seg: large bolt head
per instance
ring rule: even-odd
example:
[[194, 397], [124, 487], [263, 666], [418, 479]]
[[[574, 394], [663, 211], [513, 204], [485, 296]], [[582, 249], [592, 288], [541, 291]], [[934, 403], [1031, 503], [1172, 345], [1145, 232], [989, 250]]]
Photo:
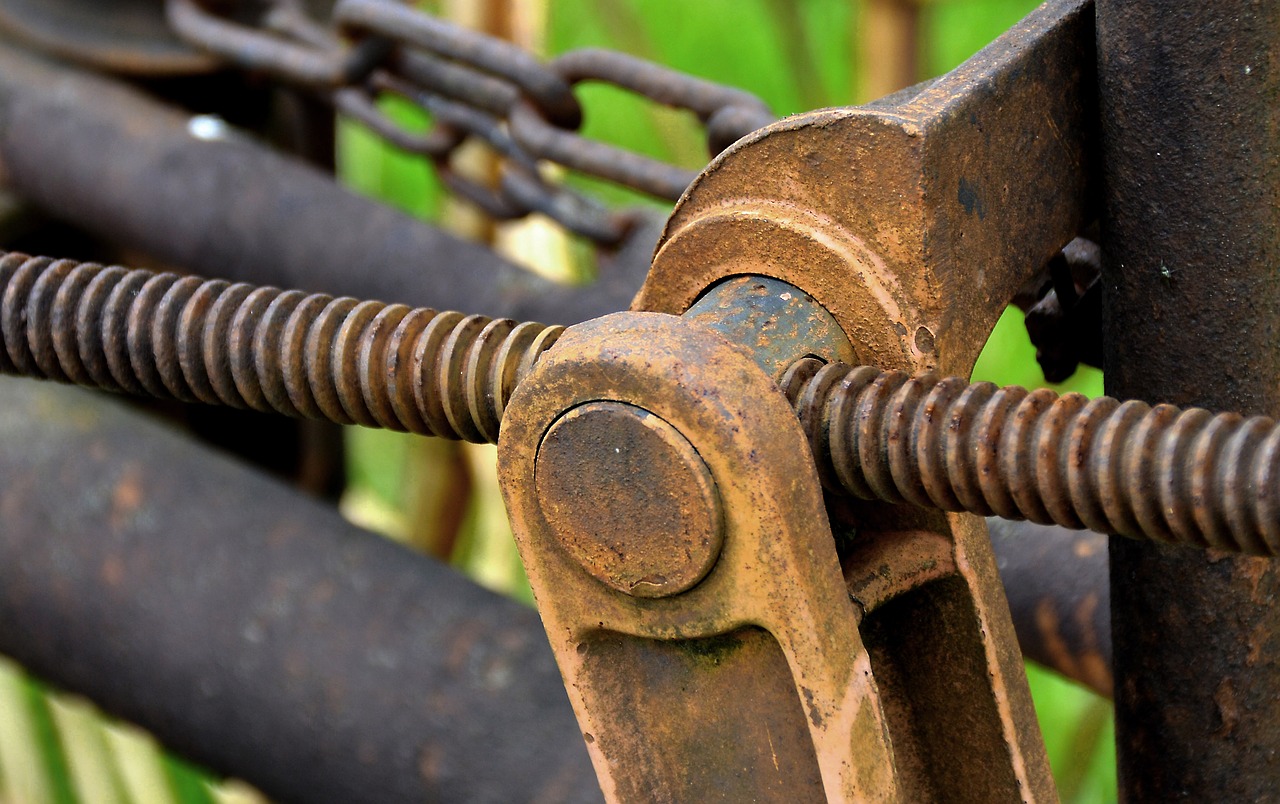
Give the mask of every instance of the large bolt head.
[[549, 428], [539, 447], [535, 467], [535, 487], [542, 512], [567, 552], [602, 583], [632, 596], [653, 598], [677, 594], [695, 586], [711, 569], [719, 555], [723, 539], [721, 503], [709, 470], [690, 442], [668, 422], [636, 406], [618, 402], [590, 402], [568, 411]]

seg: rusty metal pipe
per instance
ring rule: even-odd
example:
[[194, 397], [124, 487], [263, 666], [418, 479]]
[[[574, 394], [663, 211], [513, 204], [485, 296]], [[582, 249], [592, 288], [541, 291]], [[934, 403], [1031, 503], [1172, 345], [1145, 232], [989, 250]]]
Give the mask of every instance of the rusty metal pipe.
[[647, 269], [647, 258], [619, 262], [630, 267], [587, 289], [567, 288], [536, 277], [481, 246], [463, 240], [341, 188], [321, 173], [275, 153], [234, 132], [204, 140], [192, 133], [190, 115], [166, 106], [116, 81], [47, 62], [0, 42], [0, 183], [53, 215], [179, 268], [226, 279], [445, 309], [462, 309], [493, 316], [568, 324], [627, 308]]
[[597, 801], [601, 795], [535, 612], [485, 591], [433, 561], [345, 523], [334, 511], [112, 402], [77, 390], [13, 379], [0, 380], [0, 443], [16, 446], [0, 451], [0, 650], [58, 686], [85, 694], [109, 711], [152, 730], [166, 745], [216, 770], [246, 779], [280, 801]]
[[[1275, 416], [1280, 413], [1280, 286], [1275, 273], [1280, 261], [1280, 73], [1280, 1], [1232, 0], [1212, 3], [1097, 0], [1097, 40], [1106, 196], [1103, 235], [1104, 360], [1108, 393]], [[1275, 797], [1280, 740], [1280, 565], [1271, 560], [1226, 556], [1112, 539], [1111, 557], [1120, 800], [1257, 801]]]

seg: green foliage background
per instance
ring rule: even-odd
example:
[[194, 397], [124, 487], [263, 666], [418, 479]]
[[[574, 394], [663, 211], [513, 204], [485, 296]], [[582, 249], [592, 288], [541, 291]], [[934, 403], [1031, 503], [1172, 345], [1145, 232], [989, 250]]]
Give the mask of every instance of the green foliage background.
[[[589, 45], [618, 48], [690, 73], [755, 91], [780, 115], [865, 101], [858, 97], [860, 4], [844, 0], [548, 0], [546, 46], [551, 54]], [[136, 730], [102, 721], [86, 703], [50, 694], [10, 663], [0, 661], [0, 804], [43, 804], [49, 802], [230, 803], [258, 800], [252, 791], [217, 783], [184, 762], [169, 757]], [[1051, 761], [1064, 801], [1097, 802], [1116, 800], [1113, 737], [1110, 703], [1033, 665], [1028, 670]], [[618, 90], [585, 84], [579, 92], [587, 111], [585, 134], [695, 168], [705, 163], [707, 154], [696, 121], [684, 114], [655, 108]], [[440, 186], [422, 161], [391, 150], [353, 124], [342, 125], [339, 144], [340, 175], [350, 186], [426, 218], [437, 218], [446, 205]], [[920, 77], [944, 73], [1000, 34], [1036, 5], [1029, 0], [937, 0], [921, 7]], [[395, 434], [355, 429], [349, 435], [350, 508], [361, 520], [395, 533], [402, 525], [414, 443]], [[453, 559], [463, 570], [528, 601], [528, 592], [509, 544], [499, 543], [504, 523], [491, 498], [477, 495]], [[981, 359], [974, 378], [1033, 386], [1043, 383], [1017, 313], [1006, 314]], [[576, 176], [570, 181], [615, 204], [641, 201], [625, 191]], [[1082, 371], [1070, 384], [1073, 390], [1101, 394], [1100, 374]], [[411, 111], [392, 109], [406, 121], [427, 124]]]

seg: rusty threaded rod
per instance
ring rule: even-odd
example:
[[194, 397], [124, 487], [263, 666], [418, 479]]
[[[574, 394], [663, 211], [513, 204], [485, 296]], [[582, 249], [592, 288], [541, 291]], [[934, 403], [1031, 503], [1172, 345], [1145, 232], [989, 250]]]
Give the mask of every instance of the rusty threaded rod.
[[[564, 328], [342, 298], [11, 253], [0, 256], [0, 370], [126, 392], [227, 405], [480, 442], [496, 442], [503, 412], [513, 390]], [[1280, 553], [1280, 429], [1273, 420], [1144, 403], [1036, 390], [835, 364], [807, 358], [793, 364], [782, 381], [813, 446], [819, 471], [829, 489], [868, 498], [1262, 555]]]
[[0, 372], [34, 376], [125, 392], [217, 404], [479, 442], [496, 442], [506, 400], [541, 352], [555, 342], [564, 328], [394, 305], [161, 273], [0, 252]]
[[1280, 428], [1273, 419], [1144, 403], [1011, 387], [924, 374], [918, 376], [806, 359], [793, 364], [783, 382], [808, 434], [825, 486], [857, 496], [1080, 529], [1262, 555], [1280, 553]]

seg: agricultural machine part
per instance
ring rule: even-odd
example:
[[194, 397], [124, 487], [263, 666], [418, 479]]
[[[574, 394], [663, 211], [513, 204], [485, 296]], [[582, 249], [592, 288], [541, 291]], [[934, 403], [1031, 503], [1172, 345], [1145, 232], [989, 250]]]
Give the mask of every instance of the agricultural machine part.
[[[491, 441], [503, 424], [500, 448], [508, 504], [560, 666], [606, 793], [614, 797], [1049, 798], [1053, 793], [983, 523], [934, 506], [1099, 526], [1128, 535], [1274, 553], [1280, 432], [1270, 420], [1002, 389], [909, 372], [967, 373], [1004, 302], [1092, 217], [1092, 5], [1052, 1], [954, 73], [862, 109], [819, 112], [779, 122], [736, 143], [695, 180], [668, 224], [636, 311], [572, 327], [539, 359], [558, 330], [375, 304], [8, 255], [1, 264], [0, 333], [11, 371]], [[1230, 739], [1247, 741], [1248, 778], [1225, 791], [1256, 790], [1265, 751], [1254, 706], [1240, 718], [1231, 686], [1215, 701]], [[376, 38], [354, 46], [337, 77], [391, 90], [412, 68], [378, 74]], [[467, 69], [514, 80], [487, 62], [485, 40], [464, 40]], [[169, 12], [210, 23], [198, 3], [172, 0]], [[553, 124], [569, 114], [544, 97], [530, 102]], [[419, 24], [406, 45], [441, 54]], [[1249, 696], [1265, 697], [1271, 651]], [[375, 7], [369, 0], [346, 0], [337, 17]], [[526, 99], [543, 91], [514, 81]]]
[[[951, 444], [892, 394], [907, 377], [839, 366], [845, 355], [891, 368], [968, 370], [1006, 301], [1087, 221], [1084, 163], [1090, 83], [1073, 57], [1093, 33], [1084, 3], [1049, 3], [953, 74], [875, 109], [828, 111], [790, 118], [746, 137], [714, 160], [677, 205], [635, 307], [672, 315], [620, 314], [571, 328], [512, 397], [499, 447], [500, 475], [518, 544], [601, 784], [609, 800], [935, 800], [960, 790], [973, 800], [1050, 800], [1056, 797], [983, 522], [972, 517], [843, 504], [825, 516], [818, 466], [833, 468], [830, 486], [867, 497], [938, 505], [904, 463], [957, 461], [958, 472], [927, 477], [955, 509], [983, 498], [957, 482], [967, 460], [995, 457], [960, 440]], [[1036, 430], [989, 446], [1021, 452]], [[1027, 162], [1044, 166], [1034, 182], [1012, 183]], [[802, 402], [800, 428], [787, 396]], [[847, 470], [874, 465], [867, 479]], [[1033, 198], [1046, 215], [1027, 216]], [[880, 392], [854, 402], [866, 385]], [[806, 373], [817, 382], [789, 388]], [[961, 268], [984, 266], [977, 280]], [[1002, 488], [1015, 477], [993, 472]]]
[[[759, 361], [804, 427], [809, 453], [828, 490], [851, 498], [1017, 519], [1260, 555], [1280, 553], [1275, 488], [1280, 467], [1280, 426], [1270, 419], [1116, 400], [992, 385], [845, 365], [853, 349], [831, 315], [800, 289], [767, 277], [745, 276], [714, 287], [686, 316], [741, 345], [746, 332], [756, 332]], [[351, 299], [0, 252], [0, 371], [191, 403], [199, 402], [495, 444], [512, 395], [565, 328]], [[796, 307], [819, 311], [797, 320]]]
[[198, 137], [200, 121], [113, 80], [53, 64], [0, 42], [0, 175], [8, 188], [46, 212], [170, 264], [223, 278], [364, 298], [394, 298], [410, 304], [469, 309], [495, 316], [574, 323], [626, 307], [643, 279], [657, 234], [652, 216], [629, 215], [633, 224], [619, 248], [602, 259], [601, 280], [584, 288], [569, 288], [537, 277], [482, 246], [467, 241], [342, 188], [321, 172], [278, 154], [212, 120], [217, 136]]
[[[321, 791], [350, 800], [487, 799], [509, 801], [544, 793], [548, 801], [598, 801], [598, 785], [540, 624], [530, 610], [477, 590], [432, 562], [349, 525], [329, 509], [110, 401], [54, 385], [8, 381], [0, 385], [0, 432], [25, 446], [0, 455], [6, 524], [0, 550], [0, 651], [62, 688], [78, 690], [108, 710], [146, 727], [170, 747], [209, 767], [248, 779], [277, 801], [309, 800]], [[1054, 539], [1024, 536], [1021, 523], [1001, 523], [1014, 532], [996, 547], [1003, 560], [1034, 573], [1034, 562], [1021, 551], [1051, 546]], [[69, 467], [86, 493], [66, 494]], [[402, 696], [412, 688], [433, 717]], [[1025, 609], [1029, 620], [1045, 603], [1037, 599]], [[192, 483], [204, 491], [197, 499], [187, 494]]]

